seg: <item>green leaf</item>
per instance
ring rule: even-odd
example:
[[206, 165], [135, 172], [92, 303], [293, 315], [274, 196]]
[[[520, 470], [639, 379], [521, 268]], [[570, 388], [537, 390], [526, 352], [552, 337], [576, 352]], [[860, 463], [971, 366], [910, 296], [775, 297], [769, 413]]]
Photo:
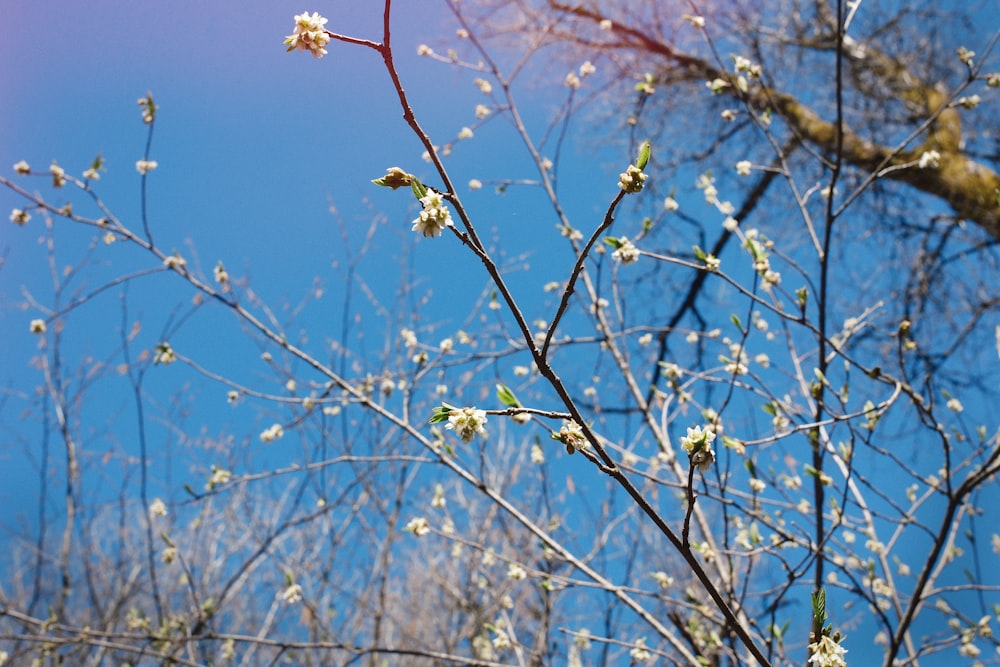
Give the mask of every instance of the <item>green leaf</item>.
[[606, 244], [615, 249], [619, 249], [622, 245], [621, 241], [617, 238], [608, 236], [603, 239]]
[[444, 422], [448, 420], [450, 412], [456, 408], [446, 403], [442, 403], [442, 405], [434, 407], [429, 423], [434, 424]]
[[755, 465], [753, 461], [749, 458], [745, 460], [744, 465], [747, 470], [753, 477], [757, 477]]
[[734, 313], [731, 317], [731, 321], [742, 333], [743, 329], [742, 324], [740, 318]]
[[509, 407], [519, 407], [520, 403], [512, 391], [506, 386], [502, 384], [497, 384], [496, 386], [498, 399], [505, 405]]
[[707, 255], [700, 247], [696, 245], [697, 246], [693, 246], [693, 251], [697, 259], [702, 262], [706, 261]]
[[417, 177], [413, 176], [411, 180], [411, 188], [415, 196], [418, 200], [423, 198], [427, 196], [427, 189], [420, 181]]
[[777, 416], [777, 412], [776, 408], [772, 403], [768, 402], [762, 406], [762, 410], [773, 417]]
[[813, 616], [819, 626], [821, 627], [825, 625], [827, 619], [826, 610], [826, 598], [825, 589], [821, 588], [812, 594], [812, 600]]
[[651, 146], [649, 141], [644, 141], [640, 147], [639, 155], [635, 164], [641, 170], [645, 168], [650, 158], [651, 150]]

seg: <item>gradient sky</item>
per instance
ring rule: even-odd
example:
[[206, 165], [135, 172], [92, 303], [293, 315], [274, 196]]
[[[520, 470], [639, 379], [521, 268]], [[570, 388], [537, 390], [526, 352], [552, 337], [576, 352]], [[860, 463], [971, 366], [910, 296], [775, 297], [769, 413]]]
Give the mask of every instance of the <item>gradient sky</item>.
[[[451, 318], [448, 327], [458, 329], [465, 314], [453, 306], [479, 294], [487, 281], [475, 259], [455, 252], [456, 243], [419, 243], [411, 261], [399, 253], [414, 213], [412, 196], [374, 187], [368, 182], [395, 164], [430, 178], [430, 167], [419, 160], [423, 150], [401, 119], [401, 110], [379, 55], [368, 48], [332, 43], [324, 60], [284, 52], [282, 40], [293, 29], [292, 15], [315, 10], [328, 17], [330, 30], [373, 40], [381, 39], [381, 3], [372, 0], [248, 2], [188, 0], [0, 0], [0, 168], [6, 176], [19, 159], [42, 171], [53, 160], [78, 176], [100, 152], [108, 165], [95, 190], [127, 225], [138, 228], [140, 178], [133, 166], [143, 153], [147, 132], [135, 100], [151, 90], [160, 108], [150, 157], [160, 163], [149, 179], [151, 222], [158, 245], [198, 259], [206, 273], [221, 258], [234, 275], [250, 276], [255, 290], [268, 302], [297, 301], [310, 290], [315, 276], [325, 276], [325, 289], [336, 293], [344, 259], [363, 247], [370, 222], [377, 212], [388, 217], [373, 241], [365, 274], [375, 295], [391, 299], [407, 260], [418, 275], [455, 278], [437, 282], [427, 318]], [[398, 66], [419, 119], [437, 144], [451, 140], [463, 125], [473, 125], [477, 93], [470, 74], [415, 56], [418, 43], [442, 44], [455, 28], [441, 3], [413, 0], [395, 2], [394, 39]], [[27, 363], [38, 341], [28, 333], [28, 321], [39, 314], [23, 310], [25, 284], [47, 302], [44, 248], [38, 244], [42, 219], [36, 215], [26, 228], [0, 223], [0, 338], [7, 348], [0, 360], [0, 381], [28, 392], [39, 376]], [[488, 188], [479, 193], [460, 192], [488, 236], [515, 224], [521, 235], [503, 235], [507, 260], [527, 254], [538, 266], [512, 276], [512, 285], [534, 288], [563, 276], [565, 265], [548, 266], [531, 233], [538, 201], [532, 194], [498, 209]], [[470, 177], [533, 176], [523, 153], [510, 148], [510, 130], [501, 122], [479, 129], [468, 150], [462, 145], [448, 163], [463, 185]], [[565, 200], [576, 218], [595, 214], [616, 192], [607, 170], [589, 168], [610, 158], [590, 146], [589, 161], [567, 159], [561, 180], [593, 196]], [[114, 344], [120, 324], [115, 301], [94, 303], [87, 328], [69, 346], [99, 356]], [[239, 355], [210, 318], [187, 328], [174, 344], [181, 352], [195, 348], [202, 357], [238, 362]], [[5, 465], [11, 454], [0, 447], [0, 466], [6, 467], [0, 492], [5, 524], [36, 497], [32, 473]], [[136, 266], [136, 254], [100, 248], [93, 281]], [[318, 339], [337, 326], [340, 312], [335, 298], [306, 312], [304, 322], [318, 327]], [[60, 237], [70, 263], [96, 238], [92, 231], [68, 231]], [[23, 203], [7, 189], [0, 189], [0, 211]], [[136, 286], [136, 297], [155, 298], [159, 283]], [[191, 296], [175, 288], [163, 308], [185, 303]], [[29, 184], [57, 203], [60, 195], [41, 180]], [[18, 414], [8, 408], [2, 416], [11, 425]], [[531, 101], [525, 112], [544, 108], [540, 99]], [[145, 340], [150, 348], [159, 338], [152, 329]]]

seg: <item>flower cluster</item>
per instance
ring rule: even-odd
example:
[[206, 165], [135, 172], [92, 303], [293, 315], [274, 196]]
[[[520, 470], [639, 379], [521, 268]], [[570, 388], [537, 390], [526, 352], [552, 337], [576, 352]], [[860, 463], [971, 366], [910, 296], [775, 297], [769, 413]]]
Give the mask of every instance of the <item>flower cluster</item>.
[[282, 438], [284, 434], [283, 428], [281, 424], [276, 423], [261, 432], [259, 437], [262, 442], [269, 443]]
[[846, 667], [846, 661], [843, 656], [847, 651], [837, 642], [829, 636], [823, 635], [819, 642], [811, 643], [808, 648], [810, 655], [808, 663], [818, 665], [818, 667]]
[[771, 242], [763, 238], [756, 229], [749, 229], [744, 236], [744, 246], [749, 252], [753, 260], [753, 268], [764, 280], [763, 288], [767, 289], [781, 282], [781, 273], [772, 270], [767, 249], [771, 246]]
[[612, 254], [613, 259], [624, 265], [627, 265], [635, 262], [639, 259], [640, 253], [636, 246], [624, 236], [619, 238], [617, 247]]
[[162, 499], [156, 497], [149, 507], [149, 512], [151, 517], [162, 517], [168, 515], [168, 510], [166, 505]]
[[288, 585], [281, 594], [281, 598], [284, 603], [290, 605], [302, 601], [302, 589], [300, 585], [296, 583], [293, 583]]
[[168, 365], [176, 360], [176, 355], [169, 343], [163, 342], [157, 345], [154, 352], [154, 364], [161, 364]]
[[213, 465], [211, 468], [211, 475], [206, 485], [206, 490], [212, 490], [216, 487], [228, 483], [232, 478], [232, 473], [228, 470], [219, 468]]
[[136, 163], [136, 169], [140, 175], [144, 176], [158, 167], [158, 162], [154, 160], [139, 159]]
[[443, 196], [429, 187], [425, 196], [420, 199], [423, 209], [420, 214], [413, 222], [412, 231], [420, 231], [424, 237], [432, 237], [441, 235], [445, 227], [454, 226], [449, 209], [445, 206]]
[[324, 27], [328, 20], [315, 12], [311, 16], [306, 12], [294, 17], [295, 27], [293, 34], [286, 37], [284, 44], [288, 46], [287, 53], [297, 49], [311, 52], [315, 58], [321, 58], [328, 53], [325, 47], [330, 42], [330, 36]]
[[417, 517], [410, 520], [403, 529], [405, 532], [411, 532], [418, 537], [422, 537], [430, 532], [430, 527], [428, 521], [423, 517]]
[[707, 426], [704, 430], [700, 426], [688, 427], [686, 436], [681, 438], [682, 449], [688, 453], [692, 464], [696, 466], [701, 472], [707, 472], [715, 460], [715, 453], [712, 447], [712, 443], [716, 438], [716, 434], [711, 426]]
[[632, 194], [640, 192], [647, 177], [647, 175], [640, 168], [635, 165], [630, 165], [625, 173], [620, 174], [619, 186], [625, 193]]
[[634, 663], [642, 663], [650, 661], [652, 658], [652, 654], [646, 647], [645, 638], [640, 638], [635, 641], [635, 646], [630, 650], [629, 655]]
[[155, 118], [155, 115], [158, 108], [153, 99], [152, 93], [148, 91], [146, 97], [140, 98], [137, 101], [138, 106], [140, 107], [143, 121], [146, 124], [152, 124]]
[[448, 423], [445, 428], [453, 431], [466, 443], [471, 442], [476, 434], [485, 436], [486, 432], [484, 427], [487, 422], [486, 412], [472, 407], [465, 407], [463, 408], [451, 410], [448, 414]]
[[589, 444], [580, 425], [573, 421], [568, 420], [563, 423], [558, 434], [553, 434], [553, 438], [562, 442], [565, 446], [568, 453], [572, 455], [575, 451], [587, 448]]

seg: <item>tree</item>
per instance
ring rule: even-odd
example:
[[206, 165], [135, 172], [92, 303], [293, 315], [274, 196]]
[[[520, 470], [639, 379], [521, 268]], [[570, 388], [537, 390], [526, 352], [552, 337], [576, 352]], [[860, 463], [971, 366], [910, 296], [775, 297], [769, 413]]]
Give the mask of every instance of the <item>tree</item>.
[[[372, 50], [382, 59], [405, 123], [426, 152], [429, 168], [406, 157], [376, 180], [379, 207], [407, 199], [417, 210], [401, 255], [437, 254], [465, 283], [439, 306], [406, 262], [390, 299], [366, 277], [388, 266], [367, 244], [346, 259], [341, 334], [310, 333], [306, 306], [270, 307], [249, 277], [231, 275], [228, 260], [206, 264], [159, 243], [145, 205], [134, 224], [117, 215], [96, 196], [100, 159], [78, 178], [54, 163], [46, 172], [19, 162], [0, 182], [19, 198], [13, 222], [45, 221], [52, 290], [29, 329], [40, 338], [41, 390], [21, 400], [39, 430], [13, 429], [38, 462], [39, 518], [12, 550], [10, 590], [0, 590], [0, 632], [12, 660], [203, 664], [639, 664], [719, 665], [844, 664], [843, 650], [869, 662], [927, 664], [995, 649], [988, 593], [998, 584], [984, 563], [1000, 542], [981, 527], [994, 521], [1000, 434], [990, 415], [1000, 330], [990, 330], [996, 311], [997, 180], [984, 87], [1000, 84], [984, 67], [1000, 32], [960, 48], [914, 24], [937, 10], [896, 8], [884, 18], [866, 4], [789, 3], [781, 12], [746, 6], [703, 13], [694, 5], [602, 8], [596, 3], [446, 2], [458, 31], [454, 51], [417, 50], [476, 84], [475, 119], [440, 145], [410, 98], [393, 43], [400, 33], [388, 0], [378, 41], [340, 33], [318, 14], [301, 14], [285, 45], [321, 57], [334, 47]], [[109, 294], [119, 295], [118, 343], [100, 362], [84, 356], [72, 371], [63, 327]], [[95, 244], [69, 272], [57, 253], [72, 228], [133, 250], [136, 267], [103, 277]], [[149, 276], [195, 296], [161, 316], [155, 342], [143, 334], [141, 281]], [[134, 458], [119, 450], [120, 474], [104, 474], [87, 443], [127, 422], [139, 443]], [[231, 427], [196, 411], [199, 397], [223, 392], [260, 416]], [[229, 322], [234, 358], [177, 344], [186, 334], [224, 321]], [[503, 120], [528, 159], [506, 164], [495, 149], [467, 140], [499, 131]], [[94, 419], [95, 393], [121, 379], [132, 403]], [[20, 178], [39, 176], [80, 193], [78, 204], [29, 190]], [[489, 210], [531, 210], [531, 225], [489, 224]], [[604, 132], [616, 161], [609, 170], [587, 158]], [[151, 93], [139, 100], [150, 138], [161, 114]], [[149, 143], [138, 165], [144, 192], [158, 165]], [[277, 462], [272, 447], [298, 439], [294, 460]], [[541, 89], [557, 110], [546, 119], [532, 99]], [[253, 348], [268, 376], [245, 372]], [[530, 249], [544, 262], [518, 275]], [[75, 286], [85, 271], [101, 281], [95, 289]], [[376, 216], [365, 238], [389, 233]], [[149, 445], [152, 435], [172, 444], [161, 452]]]

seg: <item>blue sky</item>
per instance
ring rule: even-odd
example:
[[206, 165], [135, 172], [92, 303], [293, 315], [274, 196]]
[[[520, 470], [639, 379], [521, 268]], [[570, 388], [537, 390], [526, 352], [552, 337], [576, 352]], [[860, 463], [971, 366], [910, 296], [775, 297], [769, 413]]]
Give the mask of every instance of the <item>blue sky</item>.
[[[482, 292], [486, 282], [479, 263], [449, 238], [413, 244], [409, 228], [415, 210], [410, 194], [376, 188], [368, 182], [395, 164], [433, 180], [429, 166], [419, 160], [422, 148], [402, 121], [399, 105], [379, 56], [373, 50], [333, 43], [325, 60], [285, 53], [281, 41], [291, 31], [293, 14], [316, 9], [328, 17], [330, 30], [377, 41], [381, 32], [381, 3], [342, 1], [307, 7], [299, 0], [254, 3], [187, 0], [97, 2], [0, 0], [0, 167], [6, 175], [19, 159], [43, 170], [52, 160], [79, 175], [100, 152], [108, 164], [96, 190], [121, 219], [137, 228], [140, 180], [134, 166], [147, 140], [136, 99], [151, 90], [160, 108], [150, 157], [160, 163], [148, 180], [151, 222], [158, 244], [199, 260], [206, 273], [221, 258], [234, 276], [247, 276], [268, 303], [300, 302], [321, 276], [326, 297], [308, 300], [300, 319], [317, 342], [338, 331], [345, 259], [362, 248], [373, 217], [385, 215], [359, 273], [391, 316], [398, 286], [410, 270], [420, 279], [418, 293], [431, 297], [424, 316], [446, 332], [459, 328], [466, 314], [461, 305]], [[455, 28], [439, 2], [396, 2], [394, 39], [398, 66], [418, 117], [437, 143], [449, 142], [463, 125], [472, 125], [478, 96], [470, 74], [415, 56], [418, 43], [447, 44]], [[459, 190], [487, 238], [502, 237], [501, 248], [513, 265], [530, 265], [533, 271], [513, 271], [510, 280], [519, 294], [537, 298], [540, 285], [565, 275], [565, 251], [554, 252], [551, 217], [534, 191], [500, 199], [486, 188], [476, 193]], [[36, 343], [26, 323], [38, 314], [22, 309], [26, 284], [45, 302], [47, 278], [38, 215], [26, 229], [0, 223], [0, 336], [9, 350], [0, 360], [0, 380], [28, 392], [39, 376], [27, 363]], [[535, 177], [504, 120], [477, 129], [475, 141], [460, 144], [448, 163], [461, 187], [470, 177]], [[614, 156], [595, 150], [584, 135], [583, 147], [569, 143], [561, 169], [562, 185], [586, 196], [564, 198], [575, 221], [593, 220], [615, 193]], [[229, 319], [209, 316], [195, 319], [171, 342], [252, 382], [263, 374], [244, 361], [256, 354], [253, 346], [233, 346], [241, 331]], [[184, 309], [190, 297], [163, 275], [133, 287], [133, 315], [148, 324], [142, 340], [150, 347], [158, 341], [172, 309]], [[121, 314], [115, 297], [96, 301], [67, 337], [70, 350], [103, 358], [114, 350]], [[8, 484], [0, 485], [5, 524], [23, 501], [33, 499], [36, 477], [7, 467]], [[99, 246], [89, 284], [144, 264], [135, 254]], [[193, 389], [197, 409], [224, 414], [211, 428], [257, 432], [236, 414], [214, 407], [221, 390]], [[68, 264], [78, 260], [95, 237], [91, 230], [61, 230], [60, 258]], [[559, 99], [529, 95], [523, 112], [551, 115]], [[370, 350], [383, 346], [384, 314], [363, 323], [371, 329]], [[128, 408], [127, 396], [95, 407], [103, 419]], [[165, 390], [180, 377], [165, 369], [152, 381]], [[20, 204], [5, 188], [0, 191], [0, 211]], [[619, 234], [636, 228], [638, 216], [621, 215]], [[31, 184], [58, 201], [43, 179]], [[18, 412], [7, 407], [4, 420], [15, 424]], [[683, 174], [688, 192], [696, 174]]]

